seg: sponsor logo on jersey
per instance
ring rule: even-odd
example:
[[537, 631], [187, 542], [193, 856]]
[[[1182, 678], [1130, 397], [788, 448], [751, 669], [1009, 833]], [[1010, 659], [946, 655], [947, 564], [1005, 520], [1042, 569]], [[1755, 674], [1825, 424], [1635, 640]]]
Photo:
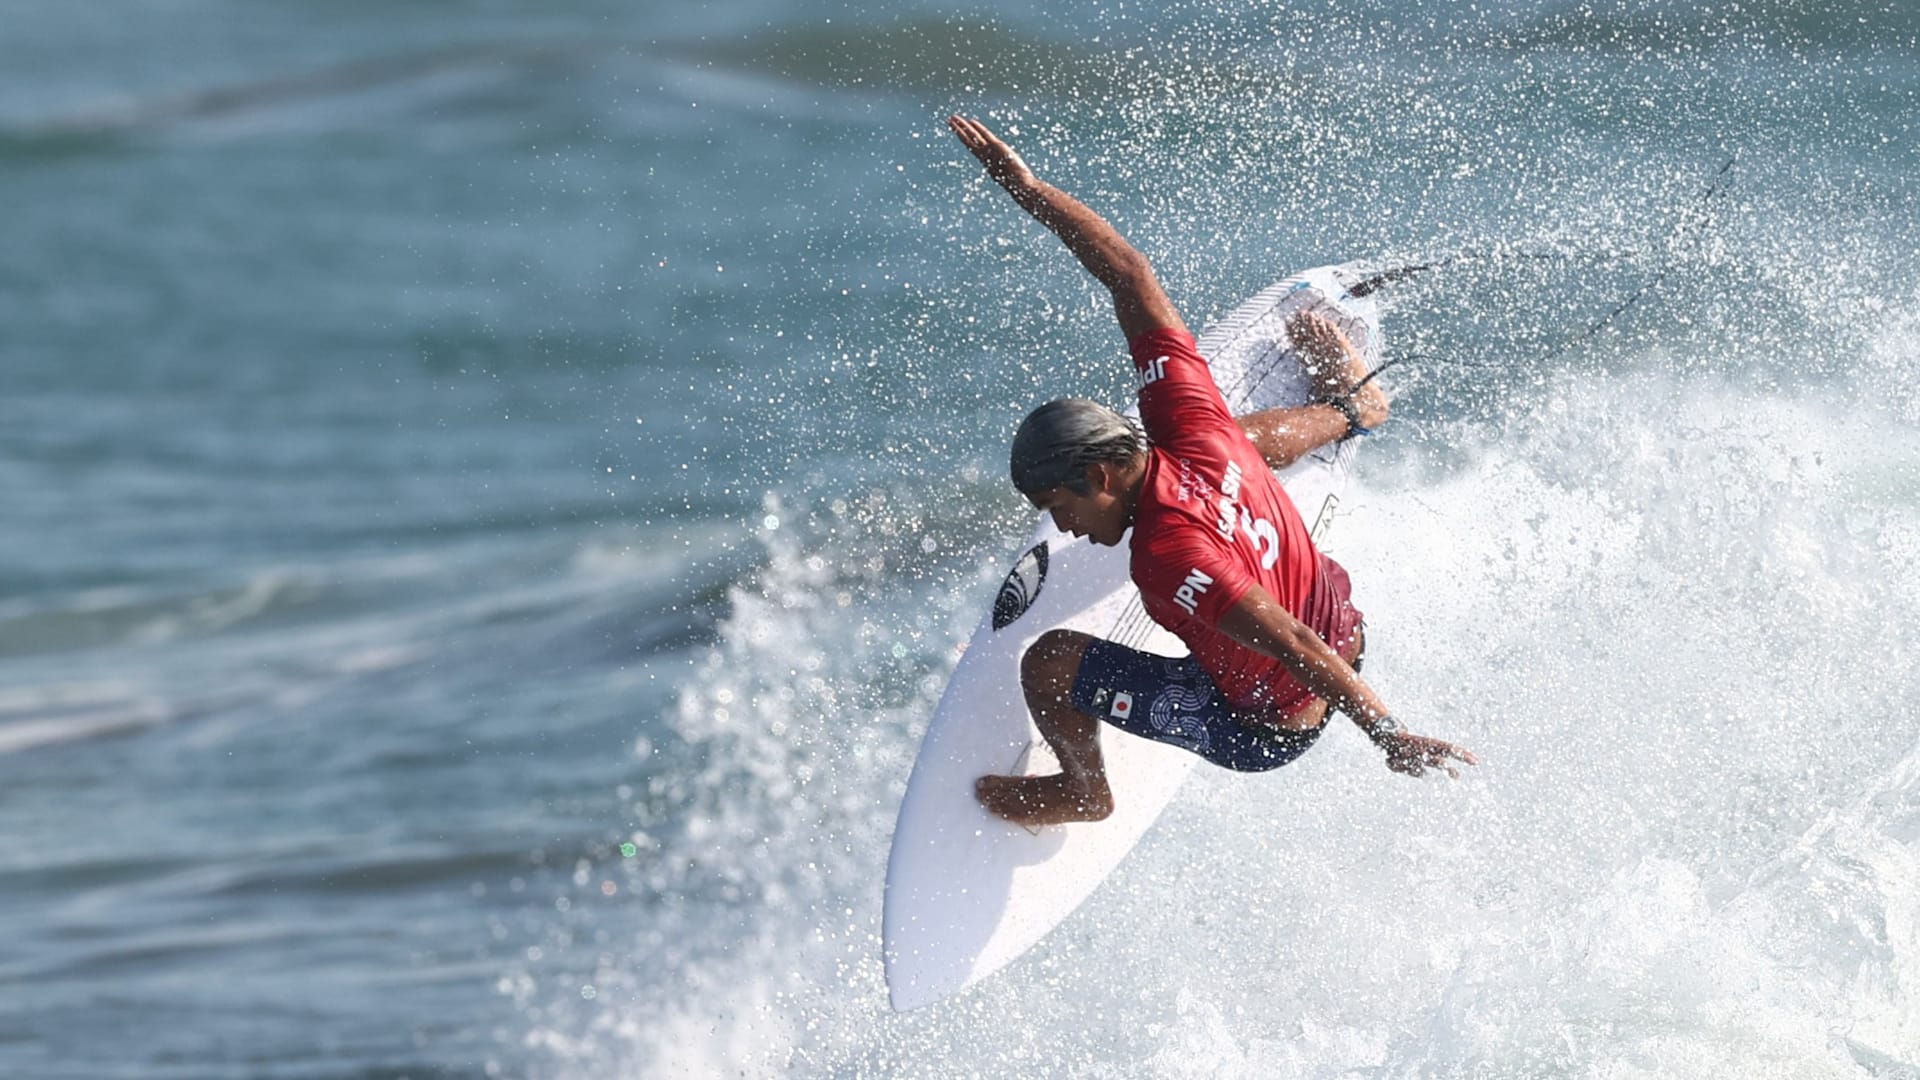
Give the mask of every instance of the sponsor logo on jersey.
[[1191, 616], [1196, 613], [1198, 600], [1214, 580], [1211, 576], [1196, 568], [1190, 572], [1183, 583], [1175, 592], [1174, 602]]
[[1221, 484], [1218, 505], [1219, 512], [1216, 526], [1223, 539], [1233, 540], [1240, 516], [1237, 506], [1237, 498], [1242, 486], [1243, 474], [1237, 463], [1229, 462]]
[[1162, 355], [1142, 366], [1138, 371], [1139, 385], [1142, 390], [1147, 386], [1164, 378], [1169, 357]]
[[1178, 459], [1179, 469], [1176, 485], [1176, 496], [1179, 501], [1184, 502], [1199, 498], [1201, 490], [1207, 486], [1190, 460], [1185, 458]]
[[1229, 462], [1221, 482], [1217, 508], [1216, 530], [1223, 539], [1231, 541], [1237, 536], [1247, 540], [1257, 551], [1263, 569], [1270, 570], [1279, 558], [1279, 538], [1277, 529], [1269, 519], [1255, 517], [1252, 512], [1237, 503], [1245, 483], [1244, 473], [1237, 462]]

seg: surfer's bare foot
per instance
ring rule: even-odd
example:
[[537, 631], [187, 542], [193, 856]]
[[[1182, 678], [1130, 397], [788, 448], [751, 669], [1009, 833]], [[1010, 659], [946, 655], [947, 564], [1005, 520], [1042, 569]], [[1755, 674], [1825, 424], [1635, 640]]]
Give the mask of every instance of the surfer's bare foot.
[[1287, 320], [1288, 335], [1305, 356], [1308, 371], [1314, 382], [1316, 400], [1326, 401], [1350, 394], [1362, 428], [1372, 429], [1385, 422], [1389, 414], [1389, 402], [1377, 381], [1366, 381], [1369, 371], [1363, 357], [1336, 323], [1317, 311], [1304, 311]]
[[976, 782], [976, 798], [989, 812], [1013, 823], [1031, 828], [1073, 822], [1103, 820], [1113, 812], [1112, 790], [1102, 779], [1092, 786], [1078, 784], [1064, 772], [1045, 776], [982, 776]]

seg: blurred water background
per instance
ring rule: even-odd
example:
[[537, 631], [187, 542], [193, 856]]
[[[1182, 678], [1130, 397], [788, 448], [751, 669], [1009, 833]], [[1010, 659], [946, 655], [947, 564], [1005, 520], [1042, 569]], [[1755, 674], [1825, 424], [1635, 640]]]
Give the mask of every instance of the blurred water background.
[[[1873, 1077], [1920, 1075], [1920, 213], [1920, 13], [1904, 0], [1174, 3], [410, 3], [12, 1], [0, 19], [0, 1075], [42, 1078], [800, 1075]], [[1367, 448], [1337, 547], [1375, 630], [1369, 675], [1411, 725], [1473, 746], [1486, 764], [1455, 786], [1394, 777], [1350, 730], [1276, 776], [1204, 774], [1089, 906], [1008, 973], [957, 1001], [898, 1017], [885, 1010], [877, 943], [885, 844], [920, 731], [1031, 517], [1003, 480], [1005, 440], [1030, 405], [1068, 392], [1125, 400], [1129, 382], [1105, 298], [1056, 243], [984, 182], [938, 121], [953, 109], [978, 113], [1145, 248], [1194, 326], [1287, 272], [1328, 261], [1451, 261], [1390, 297], [1397, 417]]]

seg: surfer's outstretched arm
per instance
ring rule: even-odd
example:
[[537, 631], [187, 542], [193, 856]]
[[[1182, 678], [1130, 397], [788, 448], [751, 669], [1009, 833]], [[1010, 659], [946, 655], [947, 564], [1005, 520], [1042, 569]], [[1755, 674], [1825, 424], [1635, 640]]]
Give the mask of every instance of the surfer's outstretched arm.
[[1385, 752], [1390, 769], [1416, 776], [1431, 768], [1458, 775], [1452, 763], [1478, 764], [1472, 752], [1442, 741], [1409, 733], [1391, 718], [1383, 701], [1335, 651], [1310, 628], [1293, 616], [1263, 588], [1255, 584], [1218, 622], [1218, 630], [1245, 647], [1281, 662], [1313, 693], [1346, 714]]
[[1129, 341], [1159, 328], [1187, 329], [1162, 288], [1148, 260], [1109, 223], [1077, 199], [1038, 178], [1014, 150], [978, 121], [956, 115], [948, 117], [948, 126], [986, 168], [990, 177], [1003, 186], [1020, 206], [1055, 233], [1086, 268], [1111, 292], [1121, 329]]

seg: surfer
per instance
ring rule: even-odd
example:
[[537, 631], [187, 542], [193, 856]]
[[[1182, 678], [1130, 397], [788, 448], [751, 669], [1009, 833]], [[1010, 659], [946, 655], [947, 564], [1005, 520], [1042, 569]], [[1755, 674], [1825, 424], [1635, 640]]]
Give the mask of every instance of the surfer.
[[1020, 675], [1027, 706], [1064, 771], [1047, 777], [983, 776], [975, 796], [992, 814], [1029, 826], [1104, 819], [1114, 808], [1099, 741], [1101, 723], [1189, 750], [1229, 770], [1264, 771], [1291, 762], [1314, 743], [1334, 708], [1348, 715], [1384, 753], [1389, 768], [1415, 776], [1477, 762], [1465, 748], [1408, 732], [1358, 674], [1365, 637], [1345, 569], [1315, 549], [1304, 523], [1273, 473], [1319, 446], [1362, 433], [1387, 419], [1387, 401], [1336, 322], [1312, 311], [1294, 317], [1286, 327], [1316, 380], [1317, 403], [1233, 419], [1182, 319], [1160, 286], [1147, 259], [1094, 211], [1059, 189], [1040, 181], [1014, 150], [978, 121], [955, 115], [947, 125], [1021, 207], [1054, 232], [1110, 293], [1138, 373], [1141, 426], [1109, 408], [1081, 399], [1058, 399], [1031, 412], [1014, 435], [1010, 466], [1015, 486], [1062, 531], [1113, 547], [1131, 527], [1130, 568], [1147, 614], [1187, 643], [1192, 655], [1176, 659], [1148, 654], [1080, 632], [1056, 628], [1042, 635], [1023, 656]]

